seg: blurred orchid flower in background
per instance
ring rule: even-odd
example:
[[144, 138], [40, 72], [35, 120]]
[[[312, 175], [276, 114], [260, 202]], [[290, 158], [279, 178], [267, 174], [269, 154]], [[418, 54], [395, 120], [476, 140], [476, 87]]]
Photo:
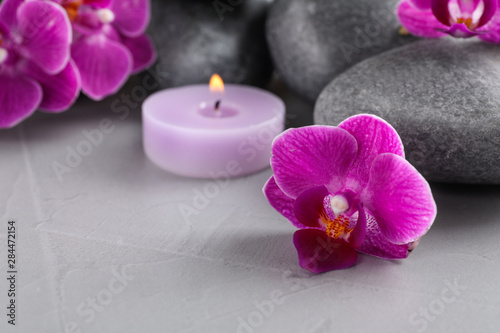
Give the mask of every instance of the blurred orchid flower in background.
[[95, 100], [100, 100], [109, 95], [116, 93], [122, 86], [130, 75], [141, 71], [150, 66], [156, 60], [156, 53], [152, 42], [149, 37], [144, 34], [150, 19], [150, 0], [51, 0], [58, 3], [65, 9], [72, 24], [74, 36], [71, 50], [71, 54], [80, 72], [82, 80], [82, 90], [86, 95]]
[[0, 128], [6, 128], [14, 126], [29, 116], [39, 108], [49, 112], [57, 112], [64, 111], [76, 100], [80, 90], [80, 78], [75, 65], [70, 59], [70, 44], [72, 36], [71, 26], [65, 12], [61, 7], [49, 2], [39, 1], [32, 1], [28, 2], [14, 0], [3, 2], [0, 7]]
[[60, 112], [69, 108], [78, 97], [80, 89], [92, 99], [98, 100], [115, 93], [121, 88], [131, 74], [137, 73], [149, 67], [156, 60], [156, 53], [151, 39], [144, 34], [150, 19], [150, 0], [4, 0], [0, 6], [0, 128], [12, 127], [28, 117], [38, 108], [51, 112]]
[[465, 38], [476, 36], [485, 41], [493, 43], [500, 43], [500, 11], [497, 10], [498, 6], [498, 0], [403, 0], [399, 5], [397, 9], [397, 13], [401, 23], [408, 32], [416, 36], [427, 38], [437, 38], [449, 35], [454, 37]]
[[299, 229], [294, 235], [293, 240], [298, 253], [300, 267], [316, 273], [351, 267], [356, 263], [359, 252], [386, 259], [404, 259], [416, 246], [421, 238], [430, 228], [436, 215], [436, 207], [429, 184], [404, 157], [404, 149], [398, 134], [387, 122], [375, 116], [362, 114], [348, 118], [337, 127], [329, 126], [311, 126], [287, 130], [273, 141], [271, 164], [274, 174], [264, 187], [264, 193], [273, 207]]

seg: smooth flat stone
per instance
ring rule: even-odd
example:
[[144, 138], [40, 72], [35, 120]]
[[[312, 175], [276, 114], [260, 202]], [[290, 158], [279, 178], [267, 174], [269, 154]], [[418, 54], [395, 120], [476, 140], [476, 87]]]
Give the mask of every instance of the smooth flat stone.
[[392, 124], [400, 134], [405, 147], [407, 159], [430, 181], [487, 184], [500, 184], [500, 47], [474, 40], [459, 40], [445, 39], [422, 41], [396, 49], [367, 60], [350, 69], [332, 81], [321, 94], [315, 107], [315, 123], [336, 125], [349, 116], [360, 113], [371, 113], [382, 117]]
[[357, 0], [343, 1], [321, 0], [276, 0], [272, 6], [267, 23], [267, 37], [275, 65], [280, 75], [287, 85], [295, 92], [311, 101], [315, 101], [321, 91], [334, 77], [360, 61], [406, 43], [413, 42], [416, 38], [398, 35], [398, 30], [401, 26], [395, 14], [395, 8], [399, 0]]

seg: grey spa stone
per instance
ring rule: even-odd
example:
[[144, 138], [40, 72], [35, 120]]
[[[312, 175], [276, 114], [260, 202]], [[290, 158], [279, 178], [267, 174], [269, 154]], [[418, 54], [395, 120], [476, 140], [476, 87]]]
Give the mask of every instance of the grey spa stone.
[[500, 47], [475, 40], [459, 40], [446, 39], [420, 41], [366, 60], [350, 69], [332, 81], [322, 92], [315, 106], [315, 123], [336, 125], [349, 116], [361, 113], [371, 113], [382, 117], [392, 124], [399, 133], [405, 146], [407, 158], [429, 181], [484, 184], [500, 184]]
[[417, 40], [410, 36], [402, 36], [397, 32], [401, 26], [395, 14], [395, 7], [400, 0], [276, 0], [271, 8], [267, 23], [267, 37], [272, 56], [278, 72], [287, 85], [295, 92], [311, 101], [315, 101], [321, 91], [334, 77], [360, 61], [390, 49]]

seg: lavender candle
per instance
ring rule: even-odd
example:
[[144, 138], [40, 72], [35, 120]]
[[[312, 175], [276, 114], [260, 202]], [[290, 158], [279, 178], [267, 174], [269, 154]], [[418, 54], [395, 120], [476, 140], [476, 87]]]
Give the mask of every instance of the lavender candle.
[[215, 74], [209, 85], [194, 85], [164, 90], [150, 96], [143, 104], [143, 142], [146, 155], [158, 166], [170, 172], [188, 177], [205, 178], [234, 177], [241, 176], [256, 172], [269, 166], [272, 142], [275, 136], [284, 130], [285, 107], [283, 101], [271, 93], [254, 87], [239, 85], [224, 85], [220, 78]]

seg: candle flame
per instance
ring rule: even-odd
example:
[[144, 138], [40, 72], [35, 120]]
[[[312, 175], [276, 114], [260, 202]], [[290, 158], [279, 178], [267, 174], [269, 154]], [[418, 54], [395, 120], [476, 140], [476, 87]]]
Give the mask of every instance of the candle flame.
[[224, 83], [222, 79], [218, 74], [214, 74], [211, 78], [209, 84], [211, 93], [212, 92], [224, 92]]

